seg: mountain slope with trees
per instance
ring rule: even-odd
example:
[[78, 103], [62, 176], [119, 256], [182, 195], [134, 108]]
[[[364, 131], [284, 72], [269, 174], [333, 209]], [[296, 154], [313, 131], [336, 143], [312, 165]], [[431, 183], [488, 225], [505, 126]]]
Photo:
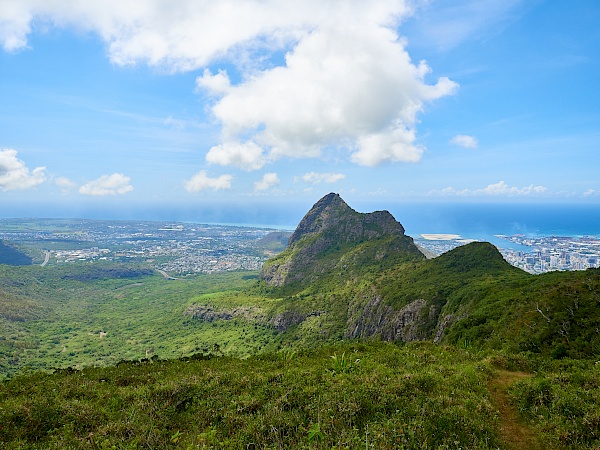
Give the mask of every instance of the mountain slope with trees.
[[261, 274], [263, 293], [281, 300], [272, 313], [271, 323], [292, 340], [300, 340], [307, 344], [343, 338], [367, 338], [405, 342], [420, 340], [549, 354], [554, 356], [593, 357], [600, 352], [599, 313], [600, 297], [600, 270], [595, 269], [579, 272], [557, 272], [540, 275], [531, 275], [507, 263], [497, 249], [489, 243], [477, 242], [462, 246], [433, 259], [426, 259], [396, 220], [386, 211], [365, 214], [354, 211], [336, 194], [328, 194], [315, 204], [298, 225], [285, 251], [266, 263]]

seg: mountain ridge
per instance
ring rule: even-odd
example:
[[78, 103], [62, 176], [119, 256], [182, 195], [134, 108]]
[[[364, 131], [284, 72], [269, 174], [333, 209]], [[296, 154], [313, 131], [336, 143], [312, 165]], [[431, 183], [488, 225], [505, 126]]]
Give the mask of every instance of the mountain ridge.
[[[474, 242], [454, 249], [436, 258], [426, 259], [400, 224], [388, 212], [356, 213], [336, 194], [328, 194], [316, 203], [301, 221], [285, 251], [265, 263], [261, 276], [262, 289], [279, 302], [270, 313], [270, 323], [285, 341], [312, 343], [361, 338], [400, 342], [425, 341], [456, 344], [463, 342], [478, 346], [584, 357], [598, 353], [600, 339], [595, 331], [595, 304], [600, 286], [600, 270], [532, 275], [509, 264], [492, 243]], [[368, 238], [363, 230], [371, 232]]]

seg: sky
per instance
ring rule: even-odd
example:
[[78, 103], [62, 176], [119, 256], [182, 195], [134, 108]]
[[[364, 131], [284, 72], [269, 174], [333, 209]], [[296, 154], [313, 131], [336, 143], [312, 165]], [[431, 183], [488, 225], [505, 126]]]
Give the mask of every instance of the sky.
[[[557, 1], [553, 0], [323, 0], [222, 0], [209, 2], [189, 0], [0, 0], [0, 217], [79, 217], [187, 219], [249, 223], [283, 222], [287, 210], [295, 217], [328, 192], [337, 192], [349, 203], [368, 211], [391, 204], [480, 203], [576, 203], [600, 205], [600, 27], [600, 3], [596, 0]], [[271, 209], [278, 214], [252, 213]]]

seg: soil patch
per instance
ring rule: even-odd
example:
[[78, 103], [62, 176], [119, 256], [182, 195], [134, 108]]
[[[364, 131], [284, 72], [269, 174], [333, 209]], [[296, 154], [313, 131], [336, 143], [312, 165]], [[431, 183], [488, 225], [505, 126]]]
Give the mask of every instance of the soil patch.
[[507, 448], [523, 450], [527, 449], [534, 450], [543, 450], [544, 446], [540, 442], [533, 430], [523, 423], [516, 408], [511, 403], [507, 390], [511, 385], [521, 379], [533, 376], [526, 373], [505, 371], [503, 370], [495, 377], [488, 382], [488, 389], [499, 412], [500, 416], [500, 429], [501, 437]]

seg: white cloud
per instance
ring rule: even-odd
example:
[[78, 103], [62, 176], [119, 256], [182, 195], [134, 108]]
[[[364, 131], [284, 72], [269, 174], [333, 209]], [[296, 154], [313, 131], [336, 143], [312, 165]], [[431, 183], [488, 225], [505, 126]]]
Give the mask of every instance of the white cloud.
[[241, 142], [227, 142], [213, 147], [209, 150], [206, 156], [207, 162], [222, 165], [232, 165], [247, 171], [257, 170], [263, 167], [267, 160], [263, 149], [253, 142], [239, 143]]
[[254, 183], [254, 187], [255, 191], [263, 191], [268, 189], [279, 184], [280, 180], [276, 173], [267, 173], [263, 175], [261, 180]]
[[[26, 46], [32, 24], [75, 28], [96, 33], [106, 42], [109, 58], [117, 65], [143, 63], [173, 71], [197, 70], [214, 63], [235, 64], [241, 79], [234, 85], [224, 69], [214, 73], [207, 69], [196, 81], [196, 87], [216, 98], [210, 109], [222, 127], [222, 139], [205, 155], [208, 162], [255, 170], [280, 157], [319, 157], [326, 148], [344, 148], [353, 162], [367, 167], [389, 162], [417, 162], [425, 149], [417, 144], [416, 124], [427, 103], [456, 92], [457, 84], [443, 77], [432, 84], [425, 80], [430, 68], [423, 62], [413, 63], [396, 31], [400, 22], [411, 14], [413, 2], [409, 0], [330, 0], [305, 0], [291, 4], [288, 0], [221, 0], [213, 2], [179, 0], [175, 6], [163, 0], [105, 0], [101, 2], [46, 0], [20, 0], [0, 21], [0, 39], [6, 49], [14, 50]], [[286, 52], [284, 65], [276, 66], [280, 53]]]
[[46, 167], [38, 167], [30, 171], [22, 160], [17, 158], [17, 151], [13, 149], [2, 149], [0, 152], [0, 189], [5, 191], [12, 190], [18, 190], [31, 188], [40, 184], [46, 180], [45, 171]]
[[205, 189], [222, 190], [230, 189], [232, 184], [233, 176], [227, 174], [219, 176], [215, 178], [211, 178], [207, 176], [207, 172], [203, 170], [193, 175], [191, 179], [185, 182], [185, 189], [189, 192], [197, 192]]
[[515, 196], [536, 194], [540, 194], [546, 192], [547, 188], [543, 186], [535, 186], [531, 185], [526, 187], [518, 188], [513, 186], [509, 186], [503, 181], [493, 184], [489, 185], [481, 191], [487, 195], [502, 195]]
[[453, 93], [458, 85], [444, 77], [433, 85], [426, 84], [424, 79], [430, 68], [423, 62], [415, 66], [395, 33], [382, 27], [332, 27], [318, 30], [302, 38], [292, 52], [286, 55], [286, 65], [264, 71], [241, 84], [232, 87], [213, 107], [214, 116], [221, 121], [225, 140], [234, 140], [241, 136], [251, 135], [250, 141], [263, 148], [268, 159], [275, 159], [283, 155], [291, 157], [317, 157], [326, 146], [351, 148], [351, 160], [361, 165], [374, 166], [384, 162], [417, 162], [424, 149], [415, 144], [417, 116], [423, 111], [425, 103]]
[[600, 196], [600, 191], [592, 189], [589, 189], [583, 193], [583, 196], [586, 197]]
[[453, 144], [465, 148], [472, 149], [476, 149], [478, 146], [478, 142], [476, 138], [472, 136], [468, 135], [455, 135], [449, 142]]
[[345, 178], [345, 174], [339, 173], [323, 173], [312, 172], [303, 174], [302, 179], [306, 182], [314, 184], [318, 184], [322, 182], [329, 183], [334, 183]]
[[141, 63], [180, 71], [197, 69], [218, 58], [222, 58], [233, 50], [240, 51], [240, 46], [246, 48], [279, 48], [296, 41], [298, 37], [332, 21], [343, 23], [355, 22], [392, 25], [409, 14], [409, 2], [405, 0], [381, 0], [374, 2], [364, 2], [360, 0], [334, 0], [326, 2], [319, 0], [305, 0], [292, 4], [285, 0], [221, 0], [213, 2], [190, 0], [179, 0], [175, 3], [163, 0], [105, 0], [101, 2], [84, 0], [63, 1], [59, 0], [9, 0], [3, 2], [0, 14], [0, 40], [5, 49], [13, 51], [25, 47], [33, 25], [40, 23], [44, 26], [69, 27], [98, 34], [106, 43], [109, 56], [112, 62], [119, 65]]
[[196, 77], [196, 85], [198, 89], [203, 89], [214, 95], [221, 95], [225, 94], [229, 92], [231, 88], [231, 83], [228, 75], [225, 71], [221, 70], [215, 75], [212, 74], [209, 69], [205, 69], [202, 77]]
[[473, 190], [469, 189], [462, 189], [460, 190], [453, 187], [447, 187], [440, 190], [433, 190], [429, 192], [429, 195], [474, 197], [472, 196], [527, 196], [544, 194], [548, 189], [543, 186], [536, 186], [532, 185], [521, 188], [507, 185], [504, 181], [500, 181], [500, 182], [488, 185], [487, 187]]
[[32, 19], [32, 6], [26, 2], [14, 1], [10, 2], [3, 2], [0, 11], [0, 41], [4, 50], [10, 52], [22, 49], [27, 46], [27, 36], [31, 30], [30, 23]]
[[59, 177], [55, 179], [54, 180], [54, 184], [60, 188], [65, 193], [77, 187], [77, 184], [71, 180], [65, 177]]
[[130, 178], [121, 173], [114, 173], [110, 175], [105, 175], [95, 180], [89, 182], [80, 187], [79, 193], [84, 195], [103, 196], [109, 196], [121, 195], [130, 192], [134, 189], [130, 184]]

